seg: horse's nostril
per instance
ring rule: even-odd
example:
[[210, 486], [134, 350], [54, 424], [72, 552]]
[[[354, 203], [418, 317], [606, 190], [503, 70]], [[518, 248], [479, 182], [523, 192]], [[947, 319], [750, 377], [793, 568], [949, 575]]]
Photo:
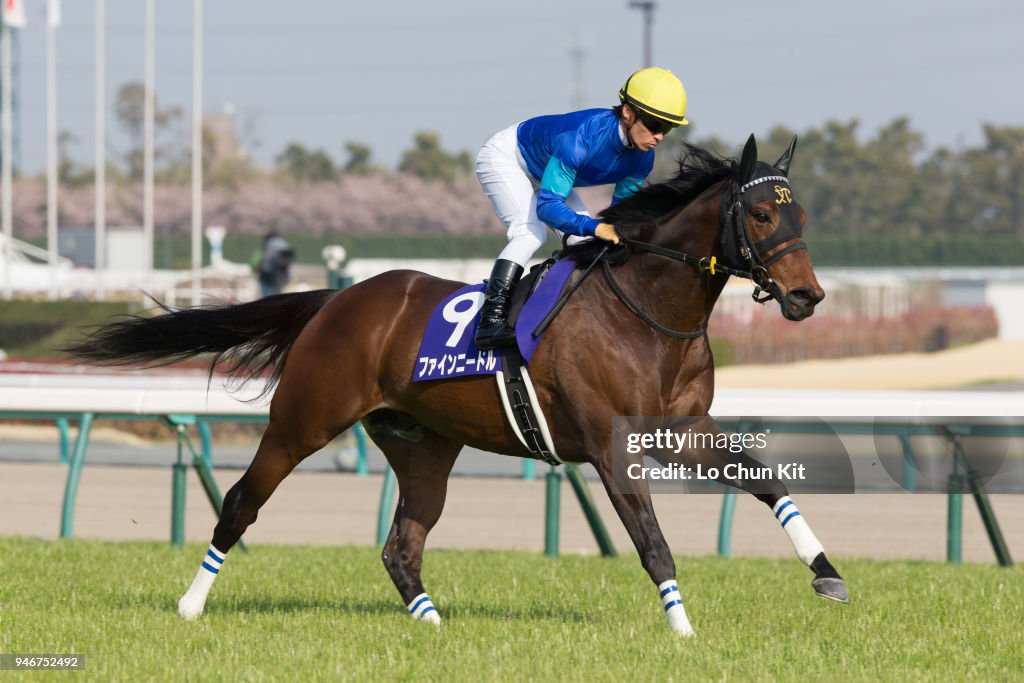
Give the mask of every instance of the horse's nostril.
[[809, 289], [800, 288], [791, 290], [788, 295], [791, 302], [797, 305], [808, 306], [813, 306], [820, 302], [824, 297]]

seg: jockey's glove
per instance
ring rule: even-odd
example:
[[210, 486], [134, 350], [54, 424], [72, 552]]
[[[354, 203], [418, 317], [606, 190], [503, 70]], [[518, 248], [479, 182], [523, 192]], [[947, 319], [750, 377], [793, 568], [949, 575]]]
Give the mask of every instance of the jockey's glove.
[[609, 241], [617, 245], [621, 243], [620, 237], [615, 230], [613, 225], [606, 223], [600, 223], [595, 230], [595, 236], [602, 240]]

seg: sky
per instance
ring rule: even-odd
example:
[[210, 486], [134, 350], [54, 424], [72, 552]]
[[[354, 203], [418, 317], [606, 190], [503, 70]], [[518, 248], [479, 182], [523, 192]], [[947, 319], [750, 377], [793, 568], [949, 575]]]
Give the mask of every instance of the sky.
[[[437, 131], [445, 148], [475, 152], [492, 133], [530, 116], [617, 104], [616, 92], [630, 73], [643, 66], [643, 15], [624, 0], [522, 0], [500, 3], [461, 0], [361, 2], [314, 0], [205, 0], [203, 12], [203, 110], [209, 112], [235, 111], [242, 140], [257, 160], [268, 165], [290, 141], [325, 150], [341, 163], [349, 140], [370, 145], [376, 162], [393, 167], [419, 130]], [[1024, 4], [1018, 0], [930, 1], [862, 0], [856, 3], [825, 0], [690, 2], [659, 1], [654, 15], [653, 60], [681, 77], [689, 96], [688, 116], [697, 137], [714, 134], [739, 147], [749, 133], [763, 134], [779, 123], [798, 131], [833, 120], [859, 119], [862, 139], [899, 116], [907, 116], [930, 148], [976, 146], [982, 142], [982, 124], [1024, 126], [1024, 91], [1020, 74], [1024, 61]], [[95, 0], [63, 0], [58, 40], [58, 127], [79, 139], [70, 154], [77, 162], [93, 164]], [[28, 174], [45, 169], [45, 0], [25, 0], [29, 24], [20, 34], [21, 165]], [[156, 90], [159, 107], [180, 106], [188, 122], [192, 106], [192, 1], [156, 0]], [[122, 153], [128, 144], [112, 113], [116, 92], [126, 82], [144, 79], [144, 3], [140, 0], [106, 0], [108, 154]], [[583, 51], [576, 80], [573, 53]]]

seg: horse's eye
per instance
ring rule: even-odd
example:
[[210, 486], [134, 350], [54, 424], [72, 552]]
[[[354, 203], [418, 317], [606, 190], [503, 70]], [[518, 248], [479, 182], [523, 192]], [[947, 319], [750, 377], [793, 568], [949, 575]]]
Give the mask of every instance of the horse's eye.
[[766, 223], [770, 221], [770, 217], [767, 213], [763, 212], [758, 212], [754, 214], [755, 220], [761, 223]]

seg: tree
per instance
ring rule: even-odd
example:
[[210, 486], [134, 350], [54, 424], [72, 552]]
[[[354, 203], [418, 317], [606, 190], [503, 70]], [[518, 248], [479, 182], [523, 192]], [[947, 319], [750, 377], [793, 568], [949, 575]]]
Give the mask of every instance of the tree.
[[349, 157], [342, 169], [344, 172], [362, 175], [368, 174], [374, 171], [374, 167], [369, 163], [373, 152], [369, 146], [359, 143], [350, 141], [344, 145]]
[[415, 134], [413, 149], [404, 152], [398, 170], [428, 180], [442, 180], [450, 183], [458, 173], [472, 172], [473, 164], [471, 155], [465, 150], [453, 155], [440, 147], [440, 134], [430, 131], [420, 131]]
[[57, 149], [58, 159], [57, 172], [58, 182], [63, 185], [74, 186], [80, 185], [88, 179], [83, 178], [85, 171], [70, 157], [69, 148], [79, 142], [79, 138], [69, 131], [61, 130], [57, 137]]
[[297, 181], [322, 182], [333, 180], [337, 178], [337, 173], [333, 161], [323, 149], [310, 150], [301, 144], [292, 142], [288, 145], [282, 153], [277, 156], [275, 162], [279, 170]]
[[[144, 161], [145, 89], [141, 82], [134, 81], [124, 84], [119, 88], [115, 104], [115, 116], [124, 128], [130, 140], [130, 148], [124, 153], [124, 160], [130, 178], [137, 180], [142, 178]], [[183, 111], [178, 107], [159, 109], [154, 95], [154, 166], [175, 166], [181, 164], [183, 156], [183, 146], [180, 140], [173, 140], [176, 136], [174, 126], [183, 120]], [[173, 138], [159, 145], [157, 141], [169, 137]]]
[[117, 119], [125, 128], [127, 133], [135, 141], [141, 142], [144, 126], [145, 87], [141, 82], [129, 82], [119, 88], [115, 104], [115, 115]]
[[924, 149], [923, 136], [910, 128], [909, 118], [899, 117], [880, 129], [875, 136], [863, 148], [865, 170], [866, 208], [870, 213], [862, 217], [872, 234], [885, 235], [898, 234], [915, 237], [925, 234], [940, 218], [938, 212], [929, 210], [937, 206], [935, 193], [939, 188], [922, 183], [922, 176], [918, 171], [916, 159]]
[[975, 182], [988, 189], [987, 206], [982, 208], [992, 215], [991, 225], [994, 232], [1019, 235], [1024, 234], [1024, 127], [1001, 127], [988, 124], [982, 127], [985, 137], [984, 154], [988, 159], [980, 176], [974, 178]]

